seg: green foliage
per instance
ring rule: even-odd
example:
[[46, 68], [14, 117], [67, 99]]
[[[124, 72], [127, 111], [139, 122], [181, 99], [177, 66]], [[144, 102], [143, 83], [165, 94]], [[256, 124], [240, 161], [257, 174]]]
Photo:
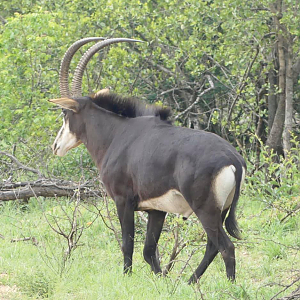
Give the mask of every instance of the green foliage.
[[[273, 2], [269, 0], [249, 2], [216, 0], [212, 2], [206, 1], [121, 1], [117, 0], [103, 1], [36, 1], [30, 0], [14, 1], [2, 1], [0, 8], [7, 23], [1, 27], [0, 48], [0, 73], [1, 91], [0, 114], [0, 147], [10, 151], [15, 144], [20, 148], [19, 154], [29, 161], [28, 153], [35, 149], [43, 153], [44, 158], [48, 156], [49, 132], [53, 139], [58, 127], [54, 125], [57, 114], [53, 107], [47, 103], [47, 99], [58, 96], [58, 73], [60, 60], [68, 46], [76, 40], [85, 36], [122, 36], [139, 38], [148, 42], [133, 46], [124, 44], [111, 47], [109, 54], [100, 52], [100, 58], [104, 58], [101, 65], [97, 59], [90, 61], [88, 71], [90, 78], [84, 80], [84, 92], [89, 93], [111, 85], [117, 93], [128, 95], [137, 95], [150, 102], [161, 101], [179, 112], [185, 109], [190, 103], [194, 92], [199, 93], [206, 74], [213, 74], [215, 89], [201, 100], [191, 111], [199, 115], [200, 128], [207, 128], [220, 134], [235, 132], [235, 137], [242, 144], [243, 140], [256, 130], [255, 116], [267, 117], [265, 98], [257, 101], [257, 83], [262, 81], [263, 74], [268, 70], [270, 63], [266, 58], [273, 51], [274, 39], [269, 22], [273, 15], [269, 7]], [[294, 15], [297, 2], [289, 1], [281, 21], [292, 33], [296, 32], [298, 15]], [[258, 44], [260, 49], [248, 78], [243, 78], [250, 63], [253, 58]], [[229, 108], [235, 96], [239, 98], [232, 112], [231, 122], [227, 119]], [[178, 123], [186, 125], [189, 115], [179, 118]], [[73, 71], [79, 54], [71, 65]], [[295, 39], [295, 50], [298, 46], [299, 39]], [[246, 84], [242, 87], [243, 79]], [[33, 148], [27, 149], [29, 144]]]
[[283, 213], [287, 213], [294, 210], [300, 203], [299, 193], [300, 185], [300, 175], [299, 171], [300, 167], [300, 144], [297, 140], [293, 139], [294, 146], [286, 158], [277, 155], [267, 147], [261, 145], [260, 162], [260, 166], [257, 171], [250, 168], [249, 172], [254, 174], [248, 177], [248, 183], [247, 187], [252, 196], [261, 201], [268, 203], [271, 207], [275, 207]]
[[[19, 145], [21, 157], [19, 158], [27, 160], [32, 152], [26, 154], [27, 146], [41, 150], [45, 155], [44, 145], [48, 143], [49, 133], [56, 118], [54, 113], [48, 112], [48, 105], [46, 98], [52, 93], [57, 91], [56, 83], [53, 79], [53, 60], [58, 53], [49, 53], [48, 47], [55, 44], [60, 31], [52, 15], [32, 13], [24, 16], [19, 14], [15, 14], [14, 18], [11, 18], [5, 27], [0, 38], [1, 51], [0, 62], [3, 67], [0, 71], [0, 81], [2, 85], [1, 89], [3, 92], [1, 96], [0, 113], [0, 147], [3, 149], [11, 149], [13, 145]], [[39, 53], [38, 57], [35, 53]]]
[[54, 279], [49, 276], [48, 272], [37, 270], [38, 271], [29, 272], [25, 272], [22, 274], [20, 274], [20, 279], [17, 284], [21, 287], [25, 294], [26, 294], [31, 297], [43, 298], [47, 298], [51, 295], [53, 287], [55, 282], [50, 282]]

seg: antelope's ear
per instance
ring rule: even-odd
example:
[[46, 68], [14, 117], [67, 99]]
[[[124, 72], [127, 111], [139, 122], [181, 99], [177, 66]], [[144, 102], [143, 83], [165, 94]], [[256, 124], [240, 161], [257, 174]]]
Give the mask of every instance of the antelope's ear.
[[100, 90], [92, 96], [94, 97], [92, 98], [96, 98], [98, 96], [108, 94], [110, 93], [110, 89], [109, 88], [105, 88]]
[[53, 103], [65, 109], [68, 109], [78, 113], [80, 105], [79, 104], [76, 100], [68, 98], [59, 98], [57, 99], [52, 99], [48, 100], [48, 101]]

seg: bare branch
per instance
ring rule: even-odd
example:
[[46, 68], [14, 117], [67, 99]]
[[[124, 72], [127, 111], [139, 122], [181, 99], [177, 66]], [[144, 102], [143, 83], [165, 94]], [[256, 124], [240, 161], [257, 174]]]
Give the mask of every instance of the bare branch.
[[187, 244], [185, 243], [182, 244], [183, 240], [183, 238], [179, 240], [179, 224], [177, 224], [177, 225], [174, 231], [173, 230], [174, 238], [174, 244], [170, 258], [168, 263], [163, 271], [163, 276], [167, 275], [172, 268], [175, 262], [175, 260], [181, 251], [185, 248]]
[[234, 99], [229, 110], [227, 121], [228, 123], [230, 122], [234, 106], [241, 95], [242, 92], [246, 85], [246, 80], [248, 77], [253, 65], [255, 61], [258, 56], [259, 52], [259, 48], [257, 45], [256, 50], [256, 52], [252, 60], [249, 64], [245, 71], [244, 75], [241, 81], [240, 82], [238, 89], [239, 92], [238, 93]]
[[219, 63], [212, 57], [206, 53], [205, 54], [210, 61], [211, 61], [220, 68], [225, 77], [228, 81], [232, 89], [234, 88], [228, 75], [227, 72], [229, 73], [230, 72], [226, 70], [226, 68]]
[[192, 89], [188, 86], [184, 87], [180, 87], [182, 88], [177, 87], [164, 91], [160, 93], [160, 96], [164, 96], [163, 95], [173, 92], [172, 93], [176, 91], [180, 91], [185, 89], [190, 90]]
[[187, 108], [182, 112], [178, 114], [178, 115], [174, 117], [174, 120], [176, 120], [180, 117], [188, 112], [200, 101], [202, 96], [207, 93], [214, 89], [214, 84], [210, 76], [208, 75], [205, 76], [209, 83], [210, 87], [206, 89], [199, 94], [194, 102]]
[[106, 205], [107, 215], [108, 219], [110, 222], [110, 226], [113, 231], [114, 234], [117, 241], [119, 245], [120, 249], [122, 249], [122, 245], [121, 241], [119, 237], [119, 234], [114, 225], [112, 221], [112, 219], [110, 211], [108, 205], [108, 200], [106, 195], [105, 193], [104, 200], [104, 201]]
[[32, 241], [33, 245], [37, 246], [38, 244], [37, 239], [34, 237], [26, 237], [22, 238], [19, 238], [11, 239], [11, 243], [17, 242], [28, 241]]
[[163, 66], [158, 64], [154, 61], [148, 58], [144, 59], [152, 66], [159, 70], [160, 71], [161, 71], [175, 78], [176, 76], [176, 74], [167, 68]]
[[295, 214], [300, 211], [300, 204], [298, 204], [295, 209], [292, 210], [287, 213], [287, 215], [280, 220], [280, 223], [284, 222], [288, 217], [294, 214]]
[[5, 18], [0, 15], [0, 20], [3, 25], [5, 25], [7, 22]]
[[[291, 284], [287, 285], [286, 285], [284, 289], [280, 291], [271, 298], [270, 300], [277, 299], [277, 296], [285, 291], [296, 283], [300, 281], [300, 277], [298, 277], [298, 278], [294, 280]], [[299, 298], [296, 296], [300, 296], [300, 293], [299, 288], [298, 288], [293, 294], [291, 297], [287, 297], [287, 298], [285, 297], [281, 299], [295, 299]], [[295, 293], [296, 291], [297, 295], [295, 295]]]
[[8, 157], [20, 168], [27, 171], [38, 174], [40, 176], [38, 177], [43, 177], [42, 173], [39, 170], [28, 167], [23, 164], [13, 155], [3, 151], [0, 151], [0, 155], [4, 155]]

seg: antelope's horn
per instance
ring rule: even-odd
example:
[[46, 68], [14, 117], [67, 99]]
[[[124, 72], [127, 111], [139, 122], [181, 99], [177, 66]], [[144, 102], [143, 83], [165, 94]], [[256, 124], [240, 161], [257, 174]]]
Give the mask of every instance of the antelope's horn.
[[75, 71], [72, 82], [71, 90], [72, 96], [82, 96], [82, 79], [84, 71], [89, 61], [95, 53], [102, 49], [103, 48], [112, 44], [122, 42], [141, 42], [143, 41], [133, 39], [125, 38], [112, 38], [99, 42], [91, 47], [84, 53], [79, 62], [75, 70]]
[[72, 44], [66, 52], [61, 62], [59, 77], [60, 93], [62, 98], [65, 97], [70, 97], [69, 85], [68, 81], [69, 75], [69, 69], [71, 60], [74, 55], [78, 50], [81, 47], [87, 43], [94, 41], [104, 40], [106, 38], [98, 37], [87, 37], [89, 38], [84, 38], [79, 40]]

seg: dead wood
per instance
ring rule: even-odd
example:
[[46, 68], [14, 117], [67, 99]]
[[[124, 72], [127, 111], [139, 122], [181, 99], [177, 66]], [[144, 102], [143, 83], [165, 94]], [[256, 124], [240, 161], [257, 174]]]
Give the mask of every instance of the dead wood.
[[[300, 278], [299, 276], [298, 278], [294, 280], [291, 284], [286, 285], [283, 290], [280, 291], [269, 300], [271, 300], [275, 299], [280, 300], [293, 300], [300, 299], [300, 288], [299, 284]], [[277, 298], [277, 296], [287, 290], [287, 289], [291, 287], [296, 284], [298, 285], [296, 290], [294, 291], [289, 295], [282, 298]]]
[[11, 243], [18, 242], [28, 241], [32, 241], [33, 245], [37, 246], [38, 244], [37, 239], [34, 237], [25, 237], [23, 238], [19, 238], [11, 239]]
[[44, 179], [43, 181], [31, 182], [25, 182], [9, 183], [0, 185], [0, 201], [19, 200], [27, 200], [28, 198], [41, 196], [44, 197], [71, 197], [75, 195], [80, 194], [80, 198], [84, 200], [91, 197], [97, 197], [101, 196], [101, 192], [97, 191], [91, 190], [88, 184], [84, 184], [79, 186], [72, 182], [67, 182], [53, 181], [49, 179]]
[[[4, 170], [9, 169], [9, 174], [6, 179], [2, 179], [2, 184], [0, 181], [0, 201], [20, 200], [27, 201], [32, 197], [80, 197], [80, 199], [84, 200], [88, 198], [102, 196], [102, 193], [96, 188], [94, 183], [88, 181], [83, 184], [79, 184], [75, 182], [62, 180], [55, 178], [50, 178], [44, 175], [42, 171], [28, 166], [19, 161], [14, 155], [0, 150], [0, 156], [4, 156], [7, 158], [3, 162], [3, 170], [0, 174], [0, 177], [7, 175]], [[25, 173], [25, 177], [32, 178], [32, 174], [39, 178], [34, 181], [30, 181], [14, 182], [12, 179], [19, 176], [12, 176], [12, 174], [18, 174], [19, 169], [20, 170]]]

